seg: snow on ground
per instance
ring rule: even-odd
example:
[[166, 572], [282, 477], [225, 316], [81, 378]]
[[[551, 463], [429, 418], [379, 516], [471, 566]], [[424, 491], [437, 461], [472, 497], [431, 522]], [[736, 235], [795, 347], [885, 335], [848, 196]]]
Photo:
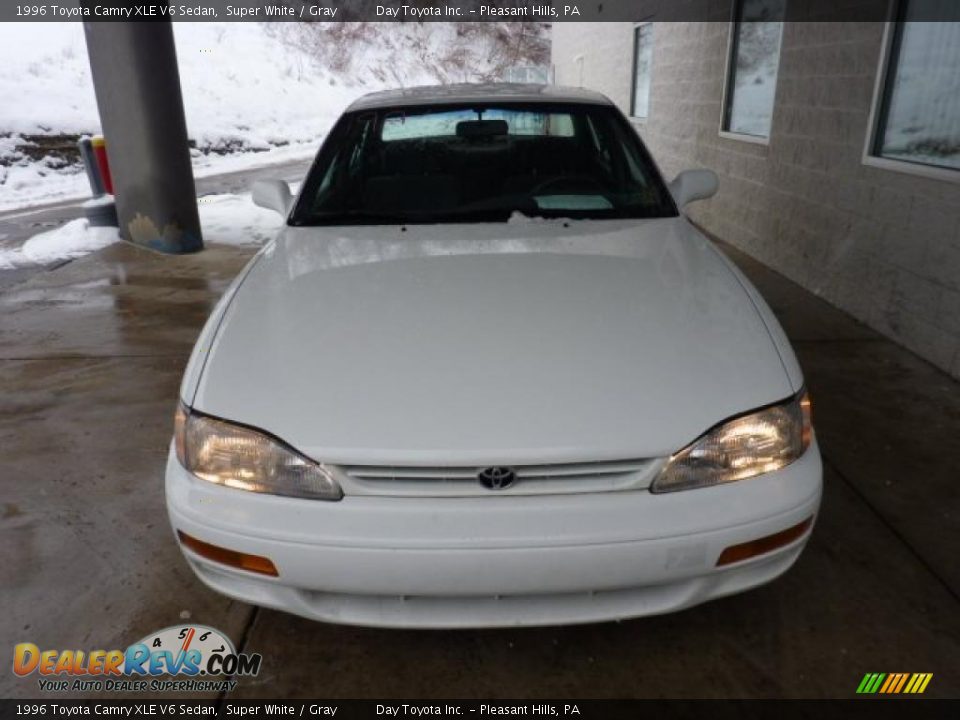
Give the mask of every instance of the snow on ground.
[[251, 149], [264, 149], [284, 143], [313, 142], [326, 133], [345, 107], [367, 89], [363, 87], [346, 87], [332, 75], [317, 66], [312, 58], [303, 51], [284, 43], [257, 23], [176, 23], [174, 27], [189, 135], [201, 148], [222, 146], [234, 142]]
[[0, 212], [70, 199], [90, 197], [90, 187], [83, 169], [79, 167], [56, 170], [43, 161], [39, 161], [7, 167], [0, 166]]
[[[352, 23], [329, 26], [318, 23], [218, 23], [184, 22], [173, 23], [189, 138], [194, 142], [193, 163], [198, 177], [311, 156], [335, 120], [353, 99], [375, 89], [439, 82], [467, 81], [500, 76], [505, 66], [507, 46], [516, 50], [517, 43], [477, 27], [452, 23]], [[71, 149], [77, 135], [100, 133], [99, 118], [90, 73], [82, 23], [0, 23], [0, 173], [0, 211], [83, 197], [90, 193], [81, 165], [51, 146], [60, 143]]]
[[[313, 141], [323, 134], [347, 104], [366, 89], [362, 86], [346, 87], [329, 74], [315, 67], [308, 54], [279, 40], [257, 23], [174, 23], [174, 30], [189, 133], [201, 148], [220, 146], [233, 141], [249, 148], [266, 148], [278, 143]], [[89, 68], [82, 23], [0, 23], [0, 96], [17, 100], [0, 104], [0, 134], [38, 135], [99, 131], [99, 120]]]
[[275, 236], [283, 224], [283, 218], [275, 211], [264, 209], [254, 205], [249, 194], [222, 194], [205, 196], [198, 201], [202, 228], [205, 243], [243, 245], [261, 245]]
[[47, 264], [60, 260], [76, 258], [107, 246], [119, 240], [117, 228], [91, 227], [84, 217], [69, 222], [53, 230], [33, 236], [20, 247], [14, 250], [0, 250], [0, 270], [13, 268], [26, 265]]
[[194, 178], [201, 178], [216, 175], [300, 160], [309, 160], [314, 157], [320, 145], [320, 138], [312, 142], [301, 142], [279, 147], [275, 147], [262, 152], [243, 152], [226, 155], [194, 155], [193, 162]]
[[99, 127], [99, 121], [90, 76], [82, 23], [18, 23], [0, 23], [0, 94], [5, 100], [0, 106], [0, 133], [31, 134], [48, 134], [52, 132], [75, 133], [88, 132]]
[[[351, 23], [329, 26], [318, 23], [219, 23], [185, 22], [173, 23], [189, 138], [194, 142], [193, 163], [200, 176], [274, 163], [278, 160], [309, 157], [345, 107], [359, 95], [382, 88], [440, 82], [460, 82], [501, 76], [508, 64], [519, 60], [505, 51], [517, 52], [530, 28], [518, 34], [516, 42], [501, 32], [481, 32], [484, 28], [454, 23]], [[80, 166], [50, 145], [59, 142], [70, 146], [78, 135], [100, 133], [99, 119], [90, 73], [82, 23], [0, 23], [0, 131], [0, 211], [87, 196], [87, 181]]]
[[[290, 159], [310, 157], [341, 111], [357, 96], [385, 85], [374, 78], [353, 80], [348, 83], [318, 66], [314, 58], [256, 23], [174, 23], [174, 28], [189, 136], [199, 148], [192, 153], [198, 176], [228, 172]], [[90, 188], [80, 165], [66, 165], [49, 155], [37, 160], [14, 152], [14, 146], [31, 142], [28, 136], [83, 135], [101, 132], [81, 23], [38, 23], [0, 23], [0, 125], [0, 211], [87, 196]]]
[[[0, 184], [0, 212], [29, 207], [35, 205], [90, 197], [90, 187], [84, 171], [79, 166], [72, 171], [66, 170], [51, 171], [43, 168], [41, 163], [32, 163], [23, 167], [15, 166], [7, 168], [0, 167], [0, 177], [4, 169], [8, 170], [7, 181]], [[193, 159], [194, 177], [199, 178], [276, 164], [290, 161], [310, 159], [315, 155], [320, 143], [319, 139], [313, 142], [297, 143], [260, 152], [243, 152], [226, 155], [195, 155]]]
[[[259, 246], [274, 237], [282, 226], [283, 220], [278, 213], [255, 206], [249, 193], [208, 195], [199, 199], [198, 208], [205, 243]], [[67, 223], [53, 230], [33, 236], [17, 249], [0, 249], [0, 270], [77, 258], [121, 240], [116, 228], [91, 227], [85, 217]], [[292, 189], [296, 192], [297, 184]]]

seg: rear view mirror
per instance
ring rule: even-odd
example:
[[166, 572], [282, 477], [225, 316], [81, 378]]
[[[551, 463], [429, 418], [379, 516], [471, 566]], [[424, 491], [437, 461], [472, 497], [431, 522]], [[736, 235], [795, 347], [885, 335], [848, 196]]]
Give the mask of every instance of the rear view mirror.
[[253, 183], [251, 190], [253, 203], [258, 206], [275, 211], [284, 216], [288, 213], [292, 200], [292, 195], [288, 184], [280, 180], [261, 180]]
[[693, 201], [710, 198], [717, 193], [719, 183], [717, 175], [712, 170], [702, 169], [681, 171], [673, 181], [669, 183], [669, 189], [677, 205], [681, 208]]
[[508, 134], [508, 125], [505, 120], [497, 119], [492, 120], [471, 120], [458, 122], [456, 126], [456, 133], [457, 137], [470, 139], [475, 138], [483, 138], [499, 136], [504, 136]]

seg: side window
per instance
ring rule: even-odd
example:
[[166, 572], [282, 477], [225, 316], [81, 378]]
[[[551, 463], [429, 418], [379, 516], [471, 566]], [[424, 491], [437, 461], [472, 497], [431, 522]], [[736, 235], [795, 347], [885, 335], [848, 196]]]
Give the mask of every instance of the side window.
[[[960, 3], [945, 5], [934, 0], [901, 0], [897, 9], [897, 20], [888, 29], [886, 64], [882, 67], [874, 107], [874, 125], [868, 143], [868, 155], [902, 163], [905, 169], [929, 167], [952, 171], [960, 170]], [[914, 19], [935, 13], [951, 12], [953, 22], [925, 22]], [[951, 178], [960, 180], [960, 172]]]
[[729, 133], [765, 139], [770, 135], [779, 64], [786, 0], [738, 0], [736, 4], [728, 64], [722, 131]]
[[654, 23], [644, 23], [634, 27], [634, 51], [632, 73], [631, 109], [630, 114], [634, 118], [646, 119], [649, 115], [649, 101], [650, 95]]

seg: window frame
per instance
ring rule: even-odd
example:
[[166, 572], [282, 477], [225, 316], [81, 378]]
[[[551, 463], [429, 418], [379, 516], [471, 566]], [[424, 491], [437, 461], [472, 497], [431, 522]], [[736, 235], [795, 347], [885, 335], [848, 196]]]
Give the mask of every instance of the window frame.
[[[306, 222], [323, 178], [323, 169], [329, 165], [336, 156], [340, 145], [348, 135], [352, 125], [366, 115], [374, 115], [374, 135], [379, 137], [384, 116], [392, 112], [415, 114], [480, 105], [493, 105], [504, 108], [547, 113], [568, 111], [572, 108], [593, 108], [598, 111], [611, 114], [611, 121], [619, 126], [625, 134], [635, 140], [640, 158], [649, 169], [649, 184], [661, 198], [663, 214], [640, 219], [675, 218], [681, 216], [681, 210], [676, 204], [666, 179], [646, 143], [632, 125], [622, 109], [611, 103], [573, 100], [543, 101], [516, 100], [508, 97], [501, 101], [496, 99], [477, 101], [469, 99], [452, 99], [442, 102], [408, 103], [345, 111], [334, 124], [322, 142], [300, 187], [284, 224], [291, 227], [337, 227], [351, 225], [347, 223], [328, 223]], [[401, 223], [382, 223], [386, 225], [420, 224], [407, 221]], [[596, 218], [596, 222], [604, 222], [609, 218]], [[624, 220], [619, 217], [608, 220]]]
[[892, 86], [891, 80], [896, 69], [893, 60], [899, 51], [902, 40], [903, 18], [905, 17], [907, 0], [897, 0], [892, 6], [890, 19], [885, 23], [875, 78], [869, 117], [862, 158], [862, 165], [937, 180], [960, 183], [960, 170], [887, 157], [878, 154], [877, 147], [886, 125]]
[[640, 29], [647, 25], [651, 26], [650, 42], [654, 44], [655, 25], [653, 21], [648, 20], [632, 24], [632, 44], [633, 48], [631, 70], [631, 84], [630, 95], [629, 118], [633, 123], [644, 124], [648, 122], [650, 115], [650, 109], [652, 94], [653, 66], [654, 53], [651, 47], [651, 61], [649, 70], [650, 82], [650, 89], [647, 100], [648, 110], [646, 116], [635, 115], [637, 90], [637, 63], [639, 48], [639, 41]]
[[[741, 22], [744, 0], [734, 0], [732, 6], [731, 19], [728, 25], [728, 32], [724, 83], [721, 103], [720, 124], [718, 133], [720, 137], [760, 145], [769, 146], [774, 127], [772, 114], [769, 133], [765, 136], [753, 135], [729, 130], [729, 119], [732, 106], [733, 92], [735, 85], [736, 60], [735, 55], [739, 46], [738, 34], [738, 27]], [[781, 23], [781, 34], [777, 62], [777, 76], [774, 88], [773, 109], [777, 107], [777, 96], [779, 92], [779, 85], [780, 63], [782, 59], [784, 30], [786, 26], [786, 19]]]

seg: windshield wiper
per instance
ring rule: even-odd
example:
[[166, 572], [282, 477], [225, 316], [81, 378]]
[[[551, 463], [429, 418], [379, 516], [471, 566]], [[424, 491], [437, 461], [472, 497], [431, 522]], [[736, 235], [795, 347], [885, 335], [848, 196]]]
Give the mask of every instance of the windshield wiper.
[[295, 226], [380, 225], [403, 225], [490, 222], [507, 222], [517, 213], [524, 219], [562, 220], [605, 219], [638, 219], [664, 216], [660, 208], [631, 207], [625, 208], [593, 209], [537, 208], [535, 203], [513, 203], [504, 207], [480, 202], [441, 212], [405, 213], [358, 210], [331, 211], [312, 215], [303, 219], [290, 222]]
[[311, 215], [292, 224], [299, 226], [355, 225], [369, 224], [384, 225], [402, 225], [409, 221], [407, 216], [395, 213], [385, 213], [362, 210], [345, 210]]
[[317, 214], [292, 224], [302, 226], [357, 225], [367, 224], [382, 225], [402, 225], [505, 221], [514, 208], [497, 208], [495, 209], [456, 209], [442, 212], [426, 213], [382, 213], [358, 210]]

